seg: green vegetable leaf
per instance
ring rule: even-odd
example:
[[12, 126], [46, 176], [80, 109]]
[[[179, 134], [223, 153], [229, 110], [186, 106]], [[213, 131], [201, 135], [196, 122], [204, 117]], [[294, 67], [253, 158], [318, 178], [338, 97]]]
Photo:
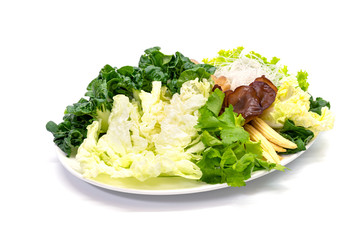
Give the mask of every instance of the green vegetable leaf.
[[[269, 64], [271, 62], [268, 62], [267, 58], [258, 53], [254, 52], [255, 51], [250, 51], [249, 53], [245, 55], [247, 57], [251, 59], [255, 59], [259, 61], [261, 61], [265, 64]], [[276, 57], [274, 61], [275, 62], [277, 62], [278, 61]]]
[[272, 163], [259, 159], [256, 159], [254, 169], [254, 171], [259, 170], [265, 169], [265, 170], [269, 171], [273, 169], [280, 171], [284, 171], [288, 168], [280, 164]]
[[209, 64], [217, 66], [219, 66], [230, 63], [239, 58], [241, 54], [244, 49], [245, 48], [241, 46], [231, 50], [221, 50], [218, 52], [218, 56], [212, 59], [203, 59], [203, 62]]
[[225, 95], [221, 90], [217, 89], [215, 89], [215, 91], [209, 97], [206, 104], [208, 110], [209, 109], [214, 115], [214, 116], [218, 116], [221, 109], [222, 105]]
[[[218, 117], [218, 121], [219, 119], [224, 125], [230, 127], [228, 126], [235, 127], [236, 125], [241, 126], [243, 126], [239, 124], [242, 122], [238, 120], [238, 118], [234, 115], [233, 106], [231, 105], [227, 108], [225, 108], [224, 112]], [[241, 116], [242, 117], [240, 113], [239, 116]], [[217, 88], [216, 90], [218, 90]], [[238, 121], [236, 121], [237, 119]]]
[[163, 85], [166, 85], [167, 81], [169, 77], [167, 73], [162, 71], [162, 68], [157, 66], [152, 65], [145, 67], [144, 72], [145, 76], [144, 77], [148, 80], [150, 80], [150, 82], [154, 81], [158, 81], [162, 82]]
[[305, 71], [300, 70], [297, 74], [297, 76], [296, 77], [299, 84], [299, 86], [303, 91], [307, 91], [308, 87], [309, 87], [309, 83], [307, 81], [308, 75], [309, 74]]
[[227, 147], [221, 157], [221, 160], [220, 165], [223, 169], [226, 166], [233, 166], [238, 161], [237, 157], [231, 147]]
[[[234, 168], [225, 168], [223, 172], [226, 177], [226, 182], [229, 186], [234, 187], [239, 187], [246, 186], [245, 180], [248, 179], [242, 173], [238, 171], [233, 169]], [[225, 181], [223, 182], [224, 184], [225, 182]]]
[[67, 114], [73, 114], [78, 116], [85, 115], [90, 115], [95, 111], [96, 107], [93, 103], [83, 98], [82, 98], [76, 103], [75, 103], [72, 105], [67, 106], [65, 112]]
[[306, 150], [306, 146], [311, 140], [314, 136], [314, 134], [312, 131], [305, 128], [301, 126], [295, 126], [294, 122], [292, 121], [287, 119], [284, 124], [283, 128], [280, 130], [280, 134], [286, 138], [297, 144], [297, 148], [295, 149], [288, 149], [285, 154], [291, 154]]
[[[253, 154], [249, 153], [246, 154], [245, 154], [233, 165], [233, 169], [239, 172], [243, 172], [246, 170], [247, 170], [245, 174], [247, 177], [248, 179], [249, 177], [250, 179], [253, 166], [254, 166], [255, 157]], [[249, 165], [252, 168], [250, 169], [248, 169]]]
[[310, 100], [310, 107], [309, 111], [315, 112], [316, 113], [320, 115], [321, 115], [321, 109], [324, 107], [328, 107], [330, 110], [330, 102], [327, 101], [320, 97], [317, 97], [315, 101], [311, 95]]
[[280, 59], [281, 58], [273, 57], [270, 62], [270, 64], [276, 65], [280, 60]]
[[280, 68], [279, 72], [285, 76], [290, 76], [289, 71], [288, 73], [288, 68], [285, 64], [284, 66], [281, 67], [283, 68]]
[[54, 123], [53, 121], [49, 121], [46, 125], [46, 129], [53, 134], [54, 138], [54, 143], [69, 157], [74, 149], [80, 145], [86, 137], [87, 131], [86, 127], [94, 120], [88, 115], [77, 116], [73, 114], [65, 114], [63, 120], [63, 122], [59, 124]]
[[260, 141], [256, 142], [248, 141], [244, 143], [244, 148], [245, 146], [246, 153], [250, 153], [254, 155], [257, 159], [261, 159], [262, 157], [262, 149], [260, 143]]
[[160, 47], [153, 47], [145, 50], [145, 54], [140, 57], [139, 64], [139, 68], [146, 69], [146, 74], [145, 78], [149, 81], [162, 81], [163, 85], [168, 87], [173, 94], [179, 91], [181, 87], [184, 82], [198, 78], [201, 80], [205, 78], [205, 79], [209, 79], [210, 77], [216, 70], [214, 66], [207, 64], [197, 64], [193, 63], [190, 59], [179, 52], [177, 52], [173, 55], [166, 55], [160, 52]]
[[221, 154], [218, 149], [216, 149], [211, 147], [206, 149], [203, 153], [203, 157], [197, 164], [200, 168], [203, 174], [202, 175], [201, 180], [205, 182], [214, 184], [219, 183], [223, 183], [224, 181], [225, 176], [222, 169], [220, 167], [221, 158]]
[[176, 88], [180, 89], [183, 83], [187, 82], [187, 81], [196, 79], [197, 78], [201, 80], [204, 79], [209, 79], [211, 75], [205, 68], [198, 65], [196, 65], [191, 68], [192, 69], [188, 69], [182, 72], [179, 77], [176, 81]]
[[209, 132], [205, 130], [202, 134], [201, 137], [202, 142], [206, 145], [204, 146], [213, 146], [222, 145], [222, 143], [216, 136], [212, 136]]
[[223, 144], [227, 145], [232, 143], [235, 142], [239, 142], [243, 143], [247, 141], [249, 138], [249, 133], [246, 131], [241, 127], [230, 127], [228, 128], [224, 128], [220, 130], [220, 136], [222, 140]]
[[221, 121], [207, 108], [204, 107], [199, 110], [200, 115], [198, 119], [198, 123], [195, 127], [199, 129], [207, 129], [209, 130], [218, 128], [221, 124]]

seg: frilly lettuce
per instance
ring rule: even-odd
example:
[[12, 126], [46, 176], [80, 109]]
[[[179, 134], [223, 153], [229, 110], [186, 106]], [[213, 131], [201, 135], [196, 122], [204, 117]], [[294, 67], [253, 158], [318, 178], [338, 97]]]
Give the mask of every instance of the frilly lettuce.
[[282, 128], [287, 119], [293, 121], [296, 126], [302, 126], [314, 132], [315, 135], [321, 131], [330, 130], [334, 124], [334, 116], [327, 106], [321, 108], [321, 113], [320, 115], [314, 112], [310, 111], [310, 101], [311, 95], [300, 88], [298, 80], [295, 76], [288, 76], [281, 80], [281, 86], [280, 86], [275, 100], [271, 107], [264, 111], [261, 118], [265, 120], [268, 124], [274, 128]]
[[107, 174], [114, 178], [134, 177], [142, 181], [152, 177], [165, 176], [180, 176], [192, 179], [199, 179], [202, 175], [201, 169], [192, 161], [200, 159], [204, 146], [195, 127], [198, 117], [198, 109], [205, 104], [211, 89], [211, 84], [207, 81], [191, 80], [183, 84], [180, 90], [180, 94], [176, 93], [172, 98], [166, 98], [164, 89], [159, 81], [153, 81], [151, 94], [142, 90], [139, 95], [140, 102], [130, 101], [128, 97], [123, 95], [114, 95], [114, 104], [109, 119], [109, 127], [106, 134], [99, 137], [101, 122], [95, 120], [88, 128], [87, 137], [79, 148], [76, 158], [81, 164], [84, 176], [90, 178], [95, 177], [100, 174]]

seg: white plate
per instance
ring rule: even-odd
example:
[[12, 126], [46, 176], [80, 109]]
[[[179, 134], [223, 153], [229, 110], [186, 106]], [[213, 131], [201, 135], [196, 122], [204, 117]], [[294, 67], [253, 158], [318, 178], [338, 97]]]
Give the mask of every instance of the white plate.
[[[69, 158], [58, 148], [56, 147], [58, 157], [63, 166], [72, 174], [82, 180], [99, 187], [120, 192], [148, 195], [172, 195], [196, 193], [214, 190], [228, 187], [228, 184], [207, 184], [203, 182], [177, 177], [160, 177], [147, 180], [142, 182], [134, 178], [118, 179], [113, 179], [106, 175], [100, 175], [93, 179], [84, 178], [81, 173], [79, 164], [73, 157]], [[284, 155], [281, 162], [284, 166], [299, 157], [304, 151], [289, 155]], [[265, 175], [276, 170], [269, 171], [261, 170], [253, 173], [251, 178], [245, 181], [247, 182]], [[312, 145], [315, 139], [314, 139], [307, 145], [307, 149]]]

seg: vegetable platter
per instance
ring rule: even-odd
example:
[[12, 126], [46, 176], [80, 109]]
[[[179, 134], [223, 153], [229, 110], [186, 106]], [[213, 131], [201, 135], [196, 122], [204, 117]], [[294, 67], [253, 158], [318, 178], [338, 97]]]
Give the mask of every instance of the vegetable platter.
[[183, 55], [179, 52], [170, 55], [163, 53], [159, 47], [154, 47], [145, 50], [137, 66], [114, 67], [106, 64], [88, 85], [85, 93], [78, 101], [66, 107], [62, 122], [58, 123], [49, 120], [45, 128], [52, 133], [60, 161], [71, 173], [89, 183], [112, 190], [140, 194], [154, 194], [161, 195], [190, 193], [206, 191], [227, 187], [242, 187], [249, 181], [273, 171], [287, 171], [286, 164], [297, 158], [312, 144], [319, 133], [333, 128], [335, 118], [330, 109], [330, 103], [320, 97], [314, 98], [308, 91], [308, 72], [301, 70], [294, 74], [289, 72], [287, 66], [280, 64], [280, 59], [276, 57], [269, 59], [253, 51], [247, 51], [242, 47], [229, 50], [220, 50], [214, 58], [206, 58], [199, 62]]

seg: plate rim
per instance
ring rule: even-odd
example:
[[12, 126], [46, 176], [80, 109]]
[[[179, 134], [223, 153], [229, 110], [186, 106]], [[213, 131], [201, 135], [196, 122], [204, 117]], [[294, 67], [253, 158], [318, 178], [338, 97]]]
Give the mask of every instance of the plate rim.
[[[75, 158], [73, 157], [67, 158], [65, 154], [61, 149], [55, 145], [56, 151], [57, 156], [62, 166], [69, 172], [74, 176], [81, 180], [85, 181], [85, 182], [98, 187], [113, 191], [133, 194], [142, 195], [177, 195], [190, 194], [211, 191], [225, 188], [230, 187], [226, 183], [220, 184], [208, 184], [201, 182], [198, 187], [185, 188], [175, 189], [154, 190], [142, 189], [137, 189], [120, 187], [100, 182], [93, 179], [83, 177], [83, 175], [72, 167], [69, 163], [70, 160]], [[312, 146], [316, 139], [317, 138], [313, 138], [306, 146], [306, 150], [294, 154], [286, 155], [282, 161], [282, 165], [285, 166], [299, 157], [305, 152]], [[269, 171], [264, 170], [260, 170], [253, 173], [253, 175], [248, 179], [244, 182], [248, 182], [264, 176], [273, 172], [277, 170], [273, 169]], [[193, 181], [198, 181], [197, 179]]]

